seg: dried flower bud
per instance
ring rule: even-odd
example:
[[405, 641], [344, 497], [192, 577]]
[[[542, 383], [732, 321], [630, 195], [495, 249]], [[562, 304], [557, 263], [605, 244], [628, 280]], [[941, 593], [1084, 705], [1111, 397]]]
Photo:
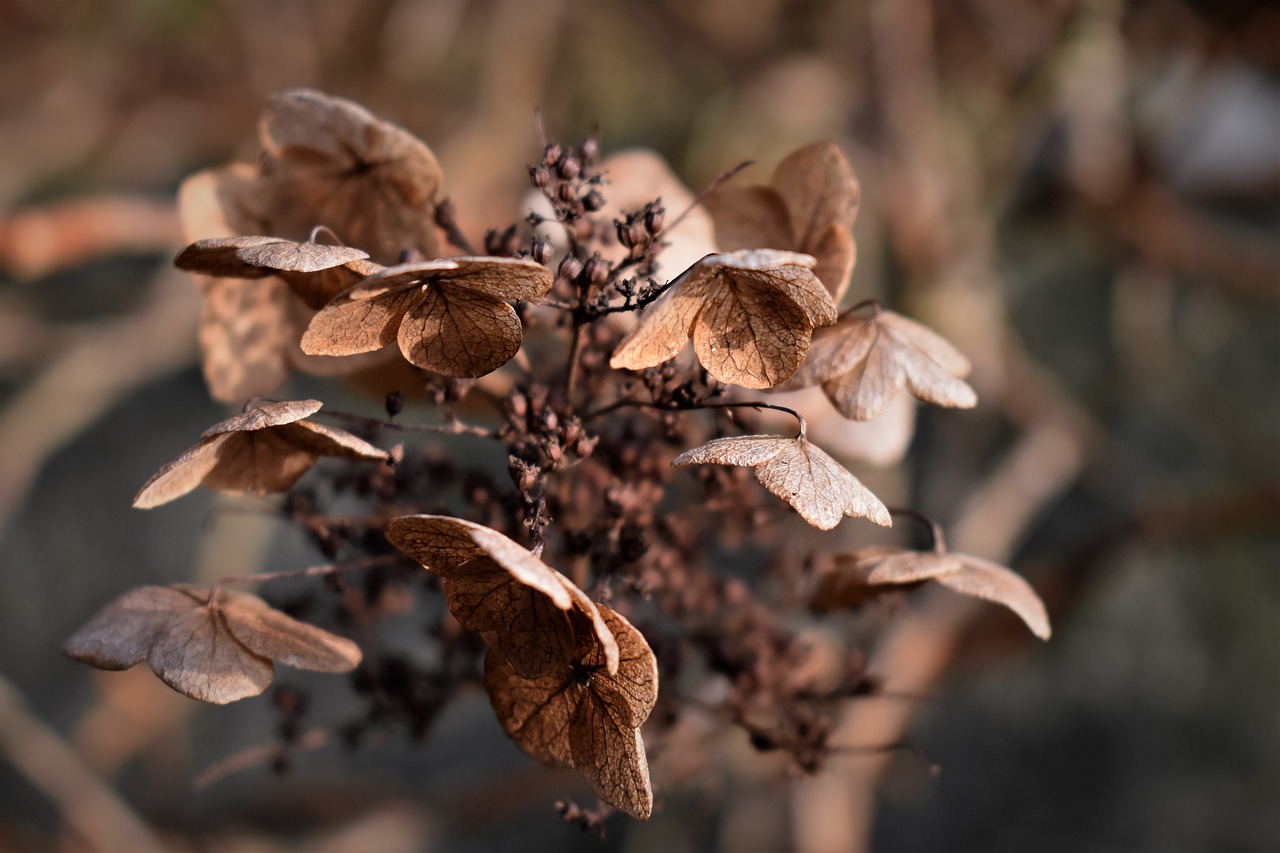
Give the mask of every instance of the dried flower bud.
[[581, 164], [579, 160], [571, 154], [567, 153], [559, 158], [556, 163], [556, 174], [563, 180], [574, 180], [581, 173]]
[[577, 278], [582, 271], [583, 267], [582, 263], [576, 258], [572, 256], [566, 256], [559, 265], [557, 273], [558, 278], [571, 281]]
[[581, 144], [578, 150], [579, 157], [586, 163], [591, 163], [595, 161], [599, 153], [599, 141], [594, 137], [587, 137]]
[[605, 204], [604, 196], [597, 190], [593, 189], [583, 198], [582, 203], [585, 210], [589, 212], [596, 212], [603, 208]]
[[590, 259], [585, 263], [584, 273], [588, 281], [592, 284], [597, 286], [602, 284], [608, 279], [610, 270], [608, 262], [603, 259], [599, 253], [594, 253]]
[[554, 167], [561, 156], [562, 150], [559, 144], [555, 143], [550, 143], [545, 148], [542, 162], [547, 168]]
[[577, 190], [576, 186], [570, 183], [562, 183], [557, 186], [557, 197], [561, 202], [570, 203], [577, 200]]
[[549, 433], [555, 431], [559, 425], [559, 421], [558, 417], [554, 411], [550, 409], [545, 409], [542, 414], [542, 421], [543, 431]]
[[661, 232], [664, 224], [665, 210], [661, 205], [655, 204], [646, 205], [644, 213], [644, 228], [650, 236], [654, 236]]
[[538, 469], [518, 457], [509, 455], [508, 470], [513, 482], [522, 494], [529, 494], [536, 486], [538, 479]]
[[642, 223], [633, 219], [631, 216], [626, 221], [618, 220], [614, 221], [619, 242], [628, 249], [633, 249], [638, 246], [643, 246], [647, 241], [648, 236]]
[[530, 257], [536, 262], [545, 265], [552, 255], [553, 247], [550, 241], [535, 236], [532, 239], [530, 249]]
[[544, 191], [549, 185], [551, 181], [551, 175], [549, 169], [545, 166], [539, 165], [529, 167], [529, 172], [531, 183], [537, 188]]
[[405, 401], [404, 394], [400, 389], [396, 389], [386, 396], [384, 404], [388, 417], [394, 418], [403, 411]]

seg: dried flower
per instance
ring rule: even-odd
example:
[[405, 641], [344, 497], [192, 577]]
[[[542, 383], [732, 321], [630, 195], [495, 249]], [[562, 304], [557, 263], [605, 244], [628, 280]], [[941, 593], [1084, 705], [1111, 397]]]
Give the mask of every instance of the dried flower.
[[609, 362], [614, 368], [641, 369], [655, 366], [677, 355], [691, 335], [700, 362], [718, 380], [751, 388], [770, 388], [789, 378], [805, 357], [814, 327], [835, 322], [835, 305], [812, 271], [813, 257], [775, 250], [753, 250], [709, 255], [683, 273], [657, 302], [645, 311], [638, 326], [620, 343]]
[[150, 478], [135, 497], [134, 508], [151, 508], [171, 501], [202, 485], [230, 494], [240, 494], [250, 490], [259, 494], [283, 491], [293, 485], [322, 455], [371, 460], [387, 460], [386, 452], [344, 431], [305, 420], [323, 406], [318, 399], [261, 404], [213, 426], [203, 433], [200, 442], [166, 464]]
[[549, 291], [554, 279], [548, 269], [530, 260], [489, 257], [461, 257], [387, 267], [343, 292], [313, 318], [301, 342], [303, 352], [314, 355], [348, 355], [376, 350], [396, 340], [405, 358], [420, 367], [453, 377], [478, 377], [493, 371], [514, 356], [524, 339], [518, 316], [506, 300], [533, 300]]
[[200, 701], [222, 704], [260, 694], [273, 681], [274, 661], [298, 668], [322, 672], [346, 672], [355, 668], [362, 657], [358, 648], [348, 640], [296, 620], [272, 608], [255, 596], [222, 589], [212, 601], [209, 589], [180, 584], [171, 586], [146, 586], [129, 591], [106, 606], [64, 643], [64, 654], [101, 669], [124, 670], [146, 660], [158, 677], [175, 690]]

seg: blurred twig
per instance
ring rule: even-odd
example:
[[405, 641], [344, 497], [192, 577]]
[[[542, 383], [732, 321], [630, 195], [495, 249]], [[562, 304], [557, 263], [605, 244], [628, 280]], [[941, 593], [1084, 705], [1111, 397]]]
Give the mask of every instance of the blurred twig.
[[60, 736], [31, 713], [20, 695], [4, 677], [0, 674], [0, 751], [27, 780], [56, 804], [67, 824], [94, 848], [106, 851], [150, 851], [164, 848], [151, 830], [81, 758]]

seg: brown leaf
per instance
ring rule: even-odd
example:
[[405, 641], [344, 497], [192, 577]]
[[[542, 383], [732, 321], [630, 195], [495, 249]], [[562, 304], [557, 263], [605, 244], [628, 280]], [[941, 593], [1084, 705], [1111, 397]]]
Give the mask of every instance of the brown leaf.
[[145, 660], [166, 684], [191, 698], [220, 704], [259, 694], [271, 683], [274, 671], [272, 660], [303, 669], [325, 672], [345, 672], [355, 668], [361, 657], [359, 649], [349, 641], [276, 611], [254, 596], [222, 589], [215, 605], [209, 606], [209, 589], [176, 585], [142, 587], [124, 594], [102, 609], [64, 644], [64, 654], [99, 668], [113, 670], [127, 669]]
[[919, 400], [949, 407], [970, 408], [976, 404], [976, 394], [962, 378], [971, 369], [967, 359], [944, 339], [925, 327], [893, 312], [877, 308], [870, 318], [851, 311], [833, 325], [816, 332], [806, 360], [786, 384], [787, 389], [806, 387], [820, 383], [831, 402], [846, 417], [856, 420], [867, 420], [881, 413], [904, 386]]
[[844, 155], [834, 143], [823, 140], [794, 151], [779, 163], [768, 186], [724, 187], [712, 194], [707, 203], [715, 222], [717, 242], [723, 251], [764, 247], [810, 254], [816, 258], [815, 273], [836, 302], [846, 290], [855, 259], [855, 244], [850, 230], [858, 209], [859, 185]]
[[300, 342], [303, 352], [314, 355], [346, 355], [371, 351], [397, 339], [404, 357], [418, 366], [449, 376], [474, 377], [492, 372], [514, 356], [522, 343], [522, 330], [515, 312], [505, 300], [531, 300], [545, 293], [554, 281], [549, 270], [531, 261], [505, 258], [469, 257], [399, 265], [383, 269], [343, 292], [315, 316]]
[[439, 165], [430, 149], [406, 130], [379, 119], [352, 101], [307, 89], [294, 89], [271, 96], [260, 123], [260, 136], [264, 149], [263, 180], [269, 187], [281, 220], [292, 220], [287, 227], [279, 227], [278, 233], [304, 232], [319, 223], [331, 228], [350, 244], [365, 247], [381, 262], [394, 261], [404, 249], [415, 248], [432, 258], [438, 249], [432, 207], [442, 181]]
[[754, 435], [716, 439], [678, 455], [671, 464], [676, 467], [693, 464], [724, 464], [751, 467], [758, 482], [778, 497], [788, 502], [810, 524], [823, 530], [834, 528], [844, 516], [865, 517], [878, 524], [891, 526], [891, 517], [883, 504], [852, 475], [818, 447], [803, 438]]
[[835, 321], [835, 305], [812, 273], [813, 257], [768, 249], [708, 255], [680, 276], [668, 292], [644, 313], [638, 326], [619, 344], [610, 361], [612, 367], [637, 370], [655, 366], [677, 354], [691, 334], [700, 363], [718, 380], [751, 388], [769, 388], [789, 378], [804, 358], [814, 327]]
[[832, 570], [823, 576], [813, 600], [816, 609], [832, 610], [855, 605], [866, 599], [870, 588], [917, 583], [926, 580], [934, 580], [960, 593], [992, 601], [1013, 610], [1037, 637], [1048, 640], [1052, 632], [1043, 603], [1030, 585], [1019, 575], [1004, 566], [973, 556], [942, 551], [915, 551], [893, 546], [876, 546], [837, 556]]
[[530, 755], [545, 762], [575, 768], [602, 800], [642, 820], [652, 813], [652, 794], [648, 767], [639, 728], [656, 704], [658, 681], [656, 659], [643, 636], [622, 617], [604, 605], [598, 606], [620, 649], [620, 663], [614, 675], [607, 671], [603, 652], [580, 616], [575, 623], [576, 652], [553, 671], [538, 678], [524, 678], [495, 645], [485, 658], [485, 680], [496, 715], [511, 738]]
[[[416, 515], [392, 519], [383, 529], [388, 541], [432, 572], [445, 578], [446, 595], [463, 609], [451, 612], [469, 629], [484, 632], [499, 632], [498, 628], [485, 627], [497, 620], [515, 620], [514, 611], [502, 609], [502, 604], [519, 601], [542, 607], [546, 601], [560, 611], [577, 611], [595, 628], [595, 642], [603, 651], [609, 672], [617, 672], [618, 647], [601, 616], [598, 606], [570, 580], [505, 535], [482, 525], [448, 516]], [[532, 614], [521, 614], [521, 629], [550, 621], [544, 609]], [[493, 573], [495, 567], [506, 573], [511, 583], [538, 592], [538, 597], [531, 598], [520, 589], [509, 589]], [[562, 647], [562, 636], [553, 633], [544, 640], [549, 647]], [[527, 660], [537, 660], [542, 651], [535, 649]], [[526, 667], [519, 651], [514, 654]], [[512, 654], [508, 646], [503, 653]]]
[[344, 431], [303, 419], [322, 408], [318, 400], [263, 403], [206, 430], [198, 443], [165, 465], [143, 485], [133, 504], [136, 508], [151, 508], [173, 500], [201, 485], [231, 494], [239, 494], [249, 491], [264, 494], [286, 490], [323, 455], [372, 460], [386, 460], [387, 453]]

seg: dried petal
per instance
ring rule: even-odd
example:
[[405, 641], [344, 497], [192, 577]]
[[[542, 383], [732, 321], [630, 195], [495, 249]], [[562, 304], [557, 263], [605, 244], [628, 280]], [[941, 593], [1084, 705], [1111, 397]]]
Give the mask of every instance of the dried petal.
[[616, 348], [610, 360], [611, 368], [640, 370], [657, 365], [677, 355], [684, 347], [692, 334], [694, 322], [702, 306], [711, 282], [704, 277], [690, 275], [698, 269], [697, 264], [687, 271], [660, 297], [644, 311], [639, 323]]
[[[468, 609], [464, 618], [474, 624], [486, 624], [487, 616], [476, 612], [471, 604], [473, 597], [496, 583], [482, 575], [487, 566], [467, 567], [470, 561], [486, 557], [508, 574], [514, 582], [536, 591], [561, 611], [575, 610], [583, 615], [594, 628], [595, 642], [604, 652], [607, 671], [616, 673], [618, 665], [618, 645], [603, 620], [598, 606], [570, 580], [504, 535], [482, 525], [447, 516], [417, 515], [392, 519], [383, 529], [388, 541], [431, 571], [445, 578], [447, 587], [456, 576], [465, 584], [461, 594], [456, 589], [453, 594]], [[513, 600], [517, 593], [507, 590], [501, 597], [492, 599], [498, 618], [512, 620], [513, 613], [498, 609], [499, 600]], [[466, 582], [472, 574], [481, 574], [477, 589], [466, 590]], [[559, 646], [561, 640], [553, 635], [547, 644]], [[546, 621], [536, 614], [532, 619]], [[483, 631], [496, 629], [476, 628]]]
[[791, 504], [808, 523], [821, 529], [830, 529], [836, 526], [843, 516], [864, 517], [884, 526], [891, 526], [891, 518], [885, 506], [851, 474], [820, 449], [805, 439], [757, 435], [716, 439], [677, 456], [671, 464], [676, 467], [692, 464], [727, 464], [751, 467], [758, 482], [774, 494]]
[[288, 488], [323, 455], [370, 460], [386, 460], [385, 452], [347, 432], [301, 419], [319, 410], [320, 401], [307, 400], [263, 404], [211, 427], [203, 434], [200, 442], [163, 466], [141, 488], [133, 504], [136, 508], [151, 508], [172, 500], [201, 485], [231, 494], [253, 491], [260, 494], [282, 491]]
[[209, 607], [209, 590], [183, 585], [167, 587], [147, 586], [127, 592], [102, 609], [64, 644], [64, 654], [99, 668], [117, 670], [148, 660], [153, 670], [168, 686], [195, 699], [221, 704], [261, 693], [273, 679], [273, 659], [300, 668], [326, 672], [344, 672], [353, 669], [360, 661], [360, 650], [350, 641], [295, 620], [247, 594], [222, 590], [217, 605]]
[[859, 186], [846, 159], [834, 143], [824, 140], [794, 151], [779, 163], [768, 186], [726, 187], [714, 192], [707, 202], [715, 221], [717, 241], [723, 251], [765, 247], [806, 253], [816, 258], [815, 274], [836, 302], [846, 289], [855, 259], [855, 245], [850, 231], [858, 208]]
[[273, 279], [259, 281], [220, 278], [207, 280], [203, 285], [204, 300], [201, 312], [198, 337], [203, 355], [203, 372], [211, 397], [226, 402], [268, 393], [281, 385], [288, 376], [286, 327], [283, 321], [289, 290], [283, 282]]
[[[580, 644], [578, 658], [563, 661], [557, 670], [537, 679], [523, 678], [495, 646], [485, 660], [485, 679], [493, 707], [508, 734], [524, 751], [542, 761], [576, 768], [600, 798], [640, 819], [648, 819], [652, 810], [652, 791], [639, 728], [656, 703], [658, 678], [656, 660], [644, 637], [628, 622], [603, 604], [599, 606], [606, 623], [621, 649], [621, 661], [615, 675], [607, 673], [603, 650], [590, 642]], [[592, 633], [584, 630], [580, 635], [590, 641]]]
[[357, 259], [329, 268], [313, 272], [303, 272], [283, 271], [278, 274], [302, 300], [308, 308], [317, 311], [323, 308], [338, 295], [364, 279], [380, 272], [384, 267], [371, 261]]
[[233, 236], [199, 240], [186, 247], [175, 259], [175, 265], [181, 270], [219, 277], [262, 278], [276, 271], [311, 273], [329, 269], [353, 261], [368, 258], [367, 253], [353, 248], [312, 243], [300, 243], [269, 236]]
[[419, 367], [452, 377], [479, 377], [494, 371], [512, 358], [520, 350], [523, 334], [517, 313], [506, 302], [463, 287], [455, 287], [442, 283], [426, 289], [405, 315], [398, 330], [399, 346], [406, 359]]
[[1050, 623], [1043, 603], [1032, 587], [1022, 577], [1011, 570], [994, 562], [967, 555], [959, 555], [963, 562], [961, 570], [938, 576], [937, 581], [960, 593], [985, 599], [1008, 607], [1022, 619], [1036, 636], [1047, 641], [1051, 635]]
[[968, 408], [976, 404], [976, 396], [970, 386], [961, 379], [969, 370], [968, 360], [940, 336], [917, 323], [890, 311], [878, 309], [871, 318], [850, 312], [833, 325], [815, 332], [807, 360], [786, 384], [787, 389], [805, 387], [819, 383], [835, 407], [845, 416], [857, 420], [867, 420], [879, 414], [904, 386], [923, 401], [951, 407]]
[[934, 551], [920, 552], [893, 546], [876, 546], [837, 556], [833, 569], [823, 576], [813, 600], [815, 609], [830, 610], [853, 606], [870, 597], [872, 588], [915, 583], [927, 580], [934, 580], [960, 593], [992, 601], [1013, 610], [1037, 637], [1048, 640], [1051, 633], [1048, 617], [1042, 601], [1025, 579], [1011, 570], [994, 562], [968, 555]]

